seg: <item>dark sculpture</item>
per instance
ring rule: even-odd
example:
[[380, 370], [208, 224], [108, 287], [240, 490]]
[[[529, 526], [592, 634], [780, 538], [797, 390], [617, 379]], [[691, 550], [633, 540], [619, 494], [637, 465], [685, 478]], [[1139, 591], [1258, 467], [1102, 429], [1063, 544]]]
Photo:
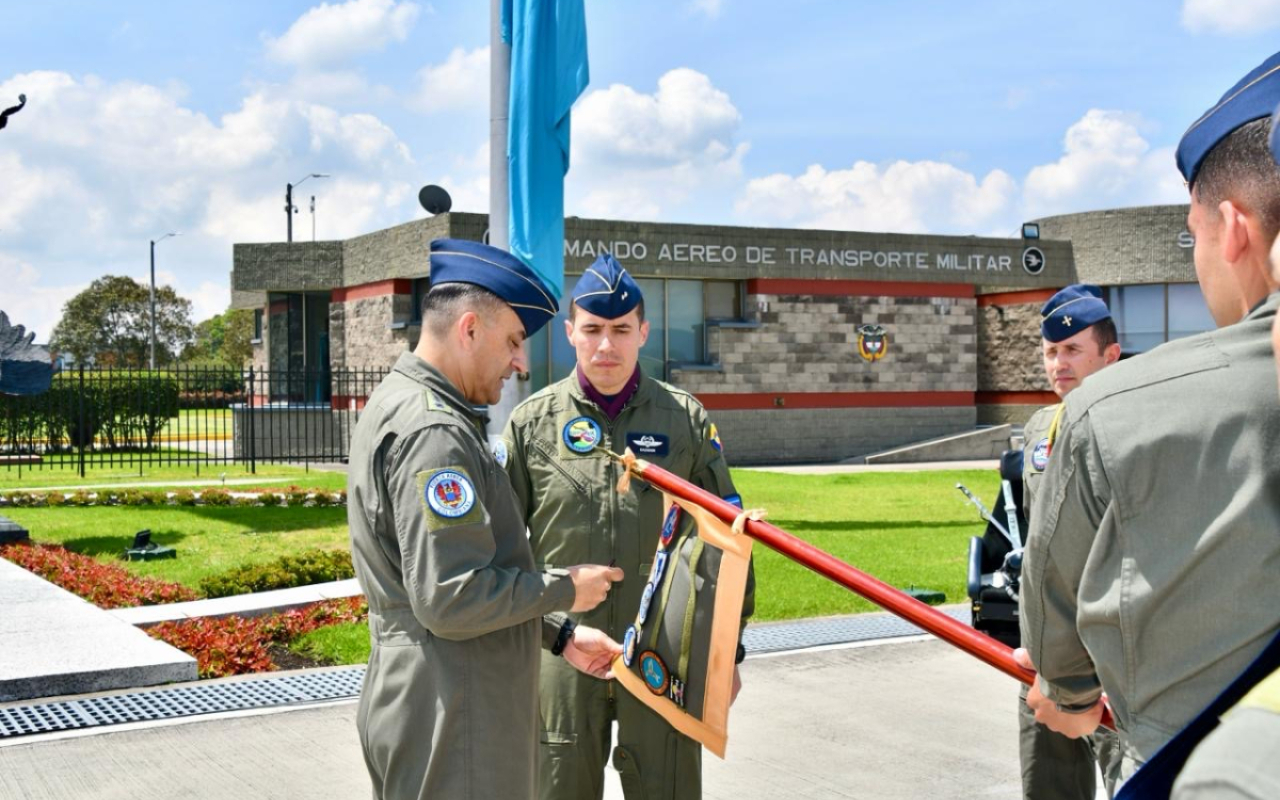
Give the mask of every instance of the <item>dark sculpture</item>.
[[13, 326], [4, 312], [0, 310], [0, 393], [16, 395], [33, 395], [47, 391], [52, 384], [53, 366], [47, 349], [33, 344], [35, 333], [26, 333], [22, 325]]
[[9, 117], [14, 114], [23, 109], [26, 103], [27, 99], [25, 94], [19, 94], [19, 104], [6, 109], [0, 113], [0, 129], [2, 129], [7, 125]]

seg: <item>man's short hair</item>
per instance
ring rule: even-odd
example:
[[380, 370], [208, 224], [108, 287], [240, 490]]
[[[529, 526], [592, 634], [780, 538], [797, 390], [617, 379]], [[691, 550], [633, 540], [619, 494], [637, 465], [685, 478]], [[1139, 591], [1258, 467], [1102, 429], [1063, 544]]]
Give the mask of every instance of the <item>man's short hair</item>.
[[1258, 215], [1266, 242], [1272, 241], [1280, 231], [1280, 171], [1269, 149], [1270, 119], [1265, 117], [1242, 125], [1215, 145], [1205, 157], [1196, 175], [1194, 185], [1198, 201], [1210, 207], [1215, 207], [1224, 200], [1233, 200], [1246, 206]]
[[451, 282], [433, 286], [422, 299], [422, 317], [424, 331], [428, 331], [435, 337], [444, 337], [453, 322], [466, 311], [473, 311], [483, 318], [490, 318], [508, 304], [493, 292], [474, 284], [459, 282]]
[[1103, 351], [1112, 344], [1118, 343], [1118, 332], [1113, 318], [1108, 317], [1090, 326], [1100, 351]]
[[[638, 317], [638, 321], [642, 323], [645, 319], [645, 303], [642, 298], [635, 308]], [[571, 301], [568, 312], [568, 318], [570, 322], [574, 322], [576, 311], [578, 307], [576, 302]]]

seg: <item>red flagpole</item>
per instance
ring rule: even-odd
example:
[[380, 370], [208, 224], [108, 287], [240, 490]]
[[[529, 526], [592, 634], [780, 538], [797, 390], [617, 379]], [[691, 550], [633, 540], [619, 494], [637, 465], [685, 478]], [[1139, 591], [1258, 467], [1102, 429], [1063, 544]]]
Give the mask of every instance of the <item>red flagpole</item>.
[[[839, 584], [1025, 684], [1032, 685], [1036, 673], [1021, 667], [1013, 660], [1013, 649], [1003, 644], [767, 522], [747, 519], [744, 532], [775, 551]], [[739, 508], [653, 464], [637, 459], [631, 466], [632, 474], [677, 497], [705, 508], [727, 524], [732, 524], [741, 512]], [[1101, 724], [1114, 730], [1114, 722], [1110, 709], [1104, 704]]]

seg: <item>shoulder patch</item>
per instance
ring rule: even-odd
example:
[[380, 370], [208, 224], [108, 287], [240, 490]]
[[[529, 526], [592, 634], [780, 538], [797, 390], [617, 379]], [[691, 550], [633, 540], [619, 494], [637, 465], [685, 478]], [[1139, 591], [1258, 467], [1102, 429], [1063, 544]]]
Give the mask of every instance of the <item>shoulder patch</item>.
[[717, 426], [711, 422], [709, 432], [709, 438], [712, 445], [717, 451], [722, 451], [723, 447], [719, 436]]
[[509, 448], [506, 440], [502, 438], [498, 438], [493, 441], [491, 448], [494, 457], [499, 466], [505, 469], [509, 458]]
[[426, 523], [428, 531], [465, 522], [482, 511], [474, 483], [462, 467], [447, 467], [418, 473], [417, 480], [426, 511]]
[[1050, 449], [1050, 443], [1047, 436], [1038, 442], [1032, 450], [1031, 459], [1031, 465], [1034, 470], [1038, 472], [1043, 472], [1047, 467]]

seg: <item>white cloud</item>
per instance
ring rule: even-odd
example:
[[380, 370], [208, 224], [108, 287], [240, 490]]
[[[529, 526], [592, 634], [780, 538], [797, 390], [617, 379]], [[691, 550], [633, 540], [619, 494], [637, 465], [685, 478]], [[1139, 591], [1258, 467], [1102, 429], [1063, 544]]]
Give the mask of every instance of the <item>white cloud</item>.
[[65, 303], [87, 286], [88, 282], [81, 284], [50, 286], [40, 286], [40, 274], [30, 263], [0, 252], [0, 311], [6, 312], [11, 324], [23, 326], [28, 333], [35, 333], [35, 341], [43, 345], [48, 342]]
[[742, 180], [742, 161], [750, 145], [734, 141], [742, 117], [726, 93], [716, 88], [707, 76], [688, 68], [677, 68], [660, 77], [656, 93], [646, 95], [620, 83], [588, 94], [575, 107], [572, 119], [570, 186], [576, 199], [571, 212], [584, 216], [632, 219], [658, 217], [683, 204], [687, 207], [700, 192], [731, 189]]
[[1185, 202], [1186, 194], [1176, 170], [1172, 146], [1153, 150], [1139, 130], [1142, 120], [1135, 115], [1092, 108], [1066, 131], [1063, 156], [1053, 163], [1035, 167], [1029, 173], [1024, 184], [1024, 202], [1027, 215], [1033, 216], [1129, 205]]
[[419, 6], [411, 2], [396, 3], [392, 0], [350, 0], [345, 3], [332, 5], [325, 3], [307, 10], [280, 38], [267, 37], [265, 43], [268, 56], [274, 60], [303, 68], [316, 68], [342, 63], [363, 54], [380, 50], [392, 41], [405, 41], [419, 14]]
[[1251, 35], [1272, 29], [1280, 25], [1280, 0], [1184, 0], [1181, 16], [1182, 26], [1195, 33], [1212, 33], [1232, 35]]
[[468, 52], [460, 47], [454, 49], [443, 63], [426, 66], [417, 74], [417, 87], [411, 102], [418, 109], [428, 113], [440, 111], [473, 108], [487, 108], [489, 97], [489, 69], [490, 47], [484, 46]]
[[703, 14], [710, 18], [717, 18], [723, 9], [724, 0], [691, 0], [690, 5], [693, 11]]

